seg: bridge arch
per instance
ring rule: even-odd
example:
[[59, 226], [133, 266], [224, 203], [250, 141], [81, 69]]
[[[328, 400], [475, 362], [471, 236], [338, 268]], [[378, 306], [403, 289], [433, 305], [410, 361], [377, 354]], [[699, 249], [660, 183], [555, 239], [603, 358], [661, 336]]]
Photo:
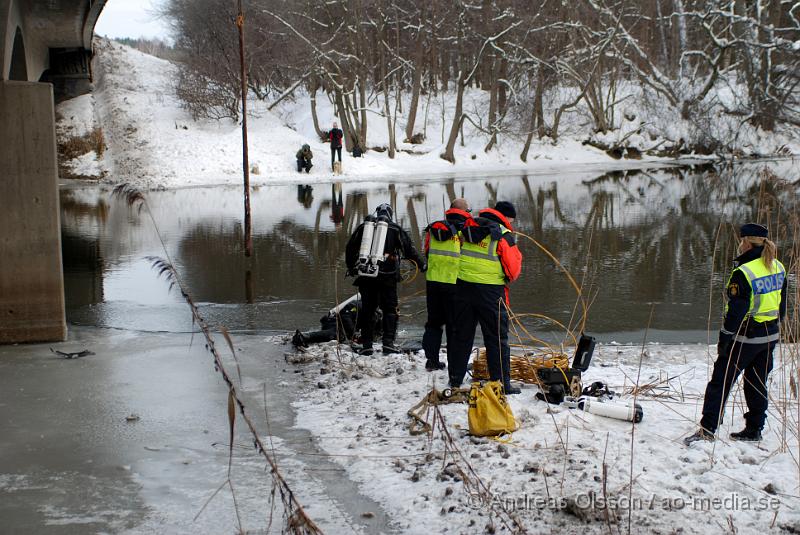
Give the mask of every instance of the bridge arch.
[[9, 80], [28, 81], [27, 65], [27, 61], [23, 36], [21, 28], [17, 26], [12, 51], [9, 75]]

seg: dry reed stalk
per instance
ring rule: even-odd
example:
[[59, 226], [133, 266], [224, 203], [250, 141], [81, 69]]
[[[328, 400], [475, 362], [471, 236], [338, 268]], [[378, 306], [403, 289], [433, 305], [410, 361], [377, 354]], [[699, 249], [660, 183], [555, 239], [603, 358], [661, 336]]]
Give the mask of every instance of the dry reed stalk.
[[[646, 342], [652, 320], [655, 305], [651, 305], [651, 309], [642, 345], [642, 350], [639, 359], [633, 399], [634, 406], [637, 400], [636, 390], [639, 386], [641, 374], [642, 361], [644, 355]], [[630, 477], [628, 493], [628, 504], [632, 503], [633, 484], [634, 480], [633, 472], [634, 466], [634, 455], [635, 433], [636, 426], [635, 422], [631, 422], [630, 461]], [[628, 534], [630, 535], [632, 523], [632, 513], [633, 509], [631, 506], [628, 511]]]
[[572, 286], [575, 289], [578, 301], [580, 303], [582, 312], [581, 316], [581, 320], [578, 326], [578, 331], [581, 332], [584, 330], [588, 314], [588, 306], [582, 292], [581, 288], [577, 283], [569, 271], [561, 263], [556, 256], [551, 253], [546, 247], [530, 236], [526, 234], [516, 231], [515, 235], [521, 236], [529, 240], [548, 256], [565, 275]]

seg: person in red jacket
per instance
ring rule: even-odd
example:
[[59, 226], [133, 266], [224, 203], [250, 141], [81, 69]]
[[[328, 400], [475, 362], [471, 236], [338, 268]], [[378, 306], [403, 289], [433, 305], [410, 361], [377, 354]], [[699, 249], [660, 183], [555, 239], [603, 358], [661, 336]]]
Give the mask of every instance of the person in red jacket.
[[510, 384], [510, 348], [508, 342], [508, 316], [506, 308], [508, 301], [508, 285], [519, 277], [522, 265], [522, 255], [517, 246], [513, 231], [512, 223], [516, 217], [516, 210], [512, 203], [502, 200], [493, 207], [481, 210], [476, 218], [466, 223], [462, 230], [462, 243], [456, 294], [456, 309], [453, 328], [455, 356], [449, 367], [450, 387], [460, 387], [464, 377], [474, 341], [476, 326], [480, 324], [486, 351], [490, 380], [501, 381], [506, 394], [516, 394], [521, 391]]
[[[450, 349], [454, 339], [452, 330], [453, 316], [455, 309], [455, 293], [460, 264], [460, 256], [461, 244], [460, 231], [467, 221], [472, 219], [470, 206], [466, 199], [458, 198], [451, 203], [450, 209], [445, 212], [445, 219], [431, 223], [426, 229], [424, 251], [428, 261], [428, 269], [426, 273], [426, 291], [427, 317], [422, 343], [426, 356], [426, 371], [442, 370], [446, 367], [440, 360], [440, 352], [443, 327], [447, 338], [447, 345]], [[452, 359], [452, 350], [448, 349], [448, 360]]]

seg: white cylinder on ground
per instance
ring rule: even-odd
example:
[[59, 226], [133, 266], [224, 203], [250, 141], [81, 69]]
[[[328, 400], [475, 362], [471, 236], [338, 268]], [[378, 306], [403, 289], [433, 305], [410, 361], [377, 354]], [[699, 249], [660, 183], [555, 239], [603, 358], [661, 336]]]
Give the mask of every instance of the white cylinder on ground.
[[329, 315], [332, 316], [339, 313], [343, 309], [353, 302], [357, 301], [360, 297], [360, 293], [356, 293], [356, 294], [352, 296], [346, 300], [336, 306], [329, 311]]
[[583, 397], [578, 400], [578, 407], [587, 412], [598, 415], [621, 420], [630, 421], [636, 423], [640, 422], [643, 417], [643, 412], [642, 408], [639, 404], [618, 402], [618, 401], [601, 401], [594, 399]]

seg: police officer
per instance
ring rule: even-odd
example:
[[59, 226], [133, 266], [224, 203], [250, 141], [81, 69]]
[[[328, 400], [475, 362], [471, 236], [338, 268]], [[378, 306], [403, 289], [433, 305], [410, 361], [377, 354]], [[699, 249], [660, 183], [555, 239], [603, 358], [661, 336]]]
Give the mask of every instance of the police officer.
[[408, 233], [392, 220], [393, 211], [390, 205], [383, 203], [376, 209], [375, 216], [379, 221], [387, 221], [388, 229], [383, 254], [383, 260], [379, 262], [379, 270], [376, 277], [358, 275], [358, 259], [365, 223], [360, 224], [351, 236], [346, 246], [346, 262], [348, 274], [356, 276], [354, 284], [358, 286], [362, 301], [362, 312], [358, 319], [361, 332], [359, 352], [364, 355], [372, 355], [373, 329], [372, 318], [377, 308], [381, 309], [383, 316], [383, 324], [382, 349], [384, 354], [397, 353], [403, 351], [394, 345], [398, 322], [398, 306], [397, 283], [400, 278], [400, 262], [403, 257], [413, 261], [423, 273], [427, 267], [425, 262], [414, 247]]
[[480, 324], [486, 351], [490, 380], [501, 381], [506, 394], [518, 394], [520, 390], [510, 386], [510, 348], [508, 342], [508, 317], [505, 305], [508, 301], [507, 284], [517, 279], [521, 271], [522, 257], [514, 238], [512, 224], [516, 216], [516, 211], [512, 203], [502, 200], [493, 208], [481, 210], [478, 217], [466, 222], [462, 230], [462, 242], [456, 291], [456, 311], [453, 330], [455, 340], [452, 359], [448, 357], [450, 387], [460, 387], [463, 380], [474, 340], [476, 326]]
[[452, 328], [455, 305], [455, 292], [459, 269], [461, 245], [460, 232], [466, 221], [472, 219], [468, 202], [460, 197], [452, 202], [449, 210], [445, 211], [445, 219], [430, 224], [426, 229], [425, 245], [424, 249], [427, 257], [428, 267], [426, 274], [426, 288], [427, 318], [422, 343], [426, 356], [426, 370], [431, 371], [444, 369], [445, 365], [439, 359], [443, 326], [447, 337], [448, 359], [451, 359], [453, 338]]
[[746, 428], [729, 436], [732, 440], [759, 441], [766, 417], [768, 402], [766, 382], [773, 365], [773, 351], [779, 339], [779, 322], [783, 319], [786, 309], [785, 295], [787, 282], [785, 268], [777, 258], [777, 247], [768, 237], [768, 228], [751, 222], [740, 228], [739, 256], [734, 261], [734, 269], [728, 281], [726, 292], [728, 301], [723, 326], [720, 331], [717, 349], [718, 356], [705, 395], [699, 431], [683, 440], [687, 445], [699, 440], [714, 440], [731, 387], [744, 371], [744, 396], [749, 411], [744, 415]]

